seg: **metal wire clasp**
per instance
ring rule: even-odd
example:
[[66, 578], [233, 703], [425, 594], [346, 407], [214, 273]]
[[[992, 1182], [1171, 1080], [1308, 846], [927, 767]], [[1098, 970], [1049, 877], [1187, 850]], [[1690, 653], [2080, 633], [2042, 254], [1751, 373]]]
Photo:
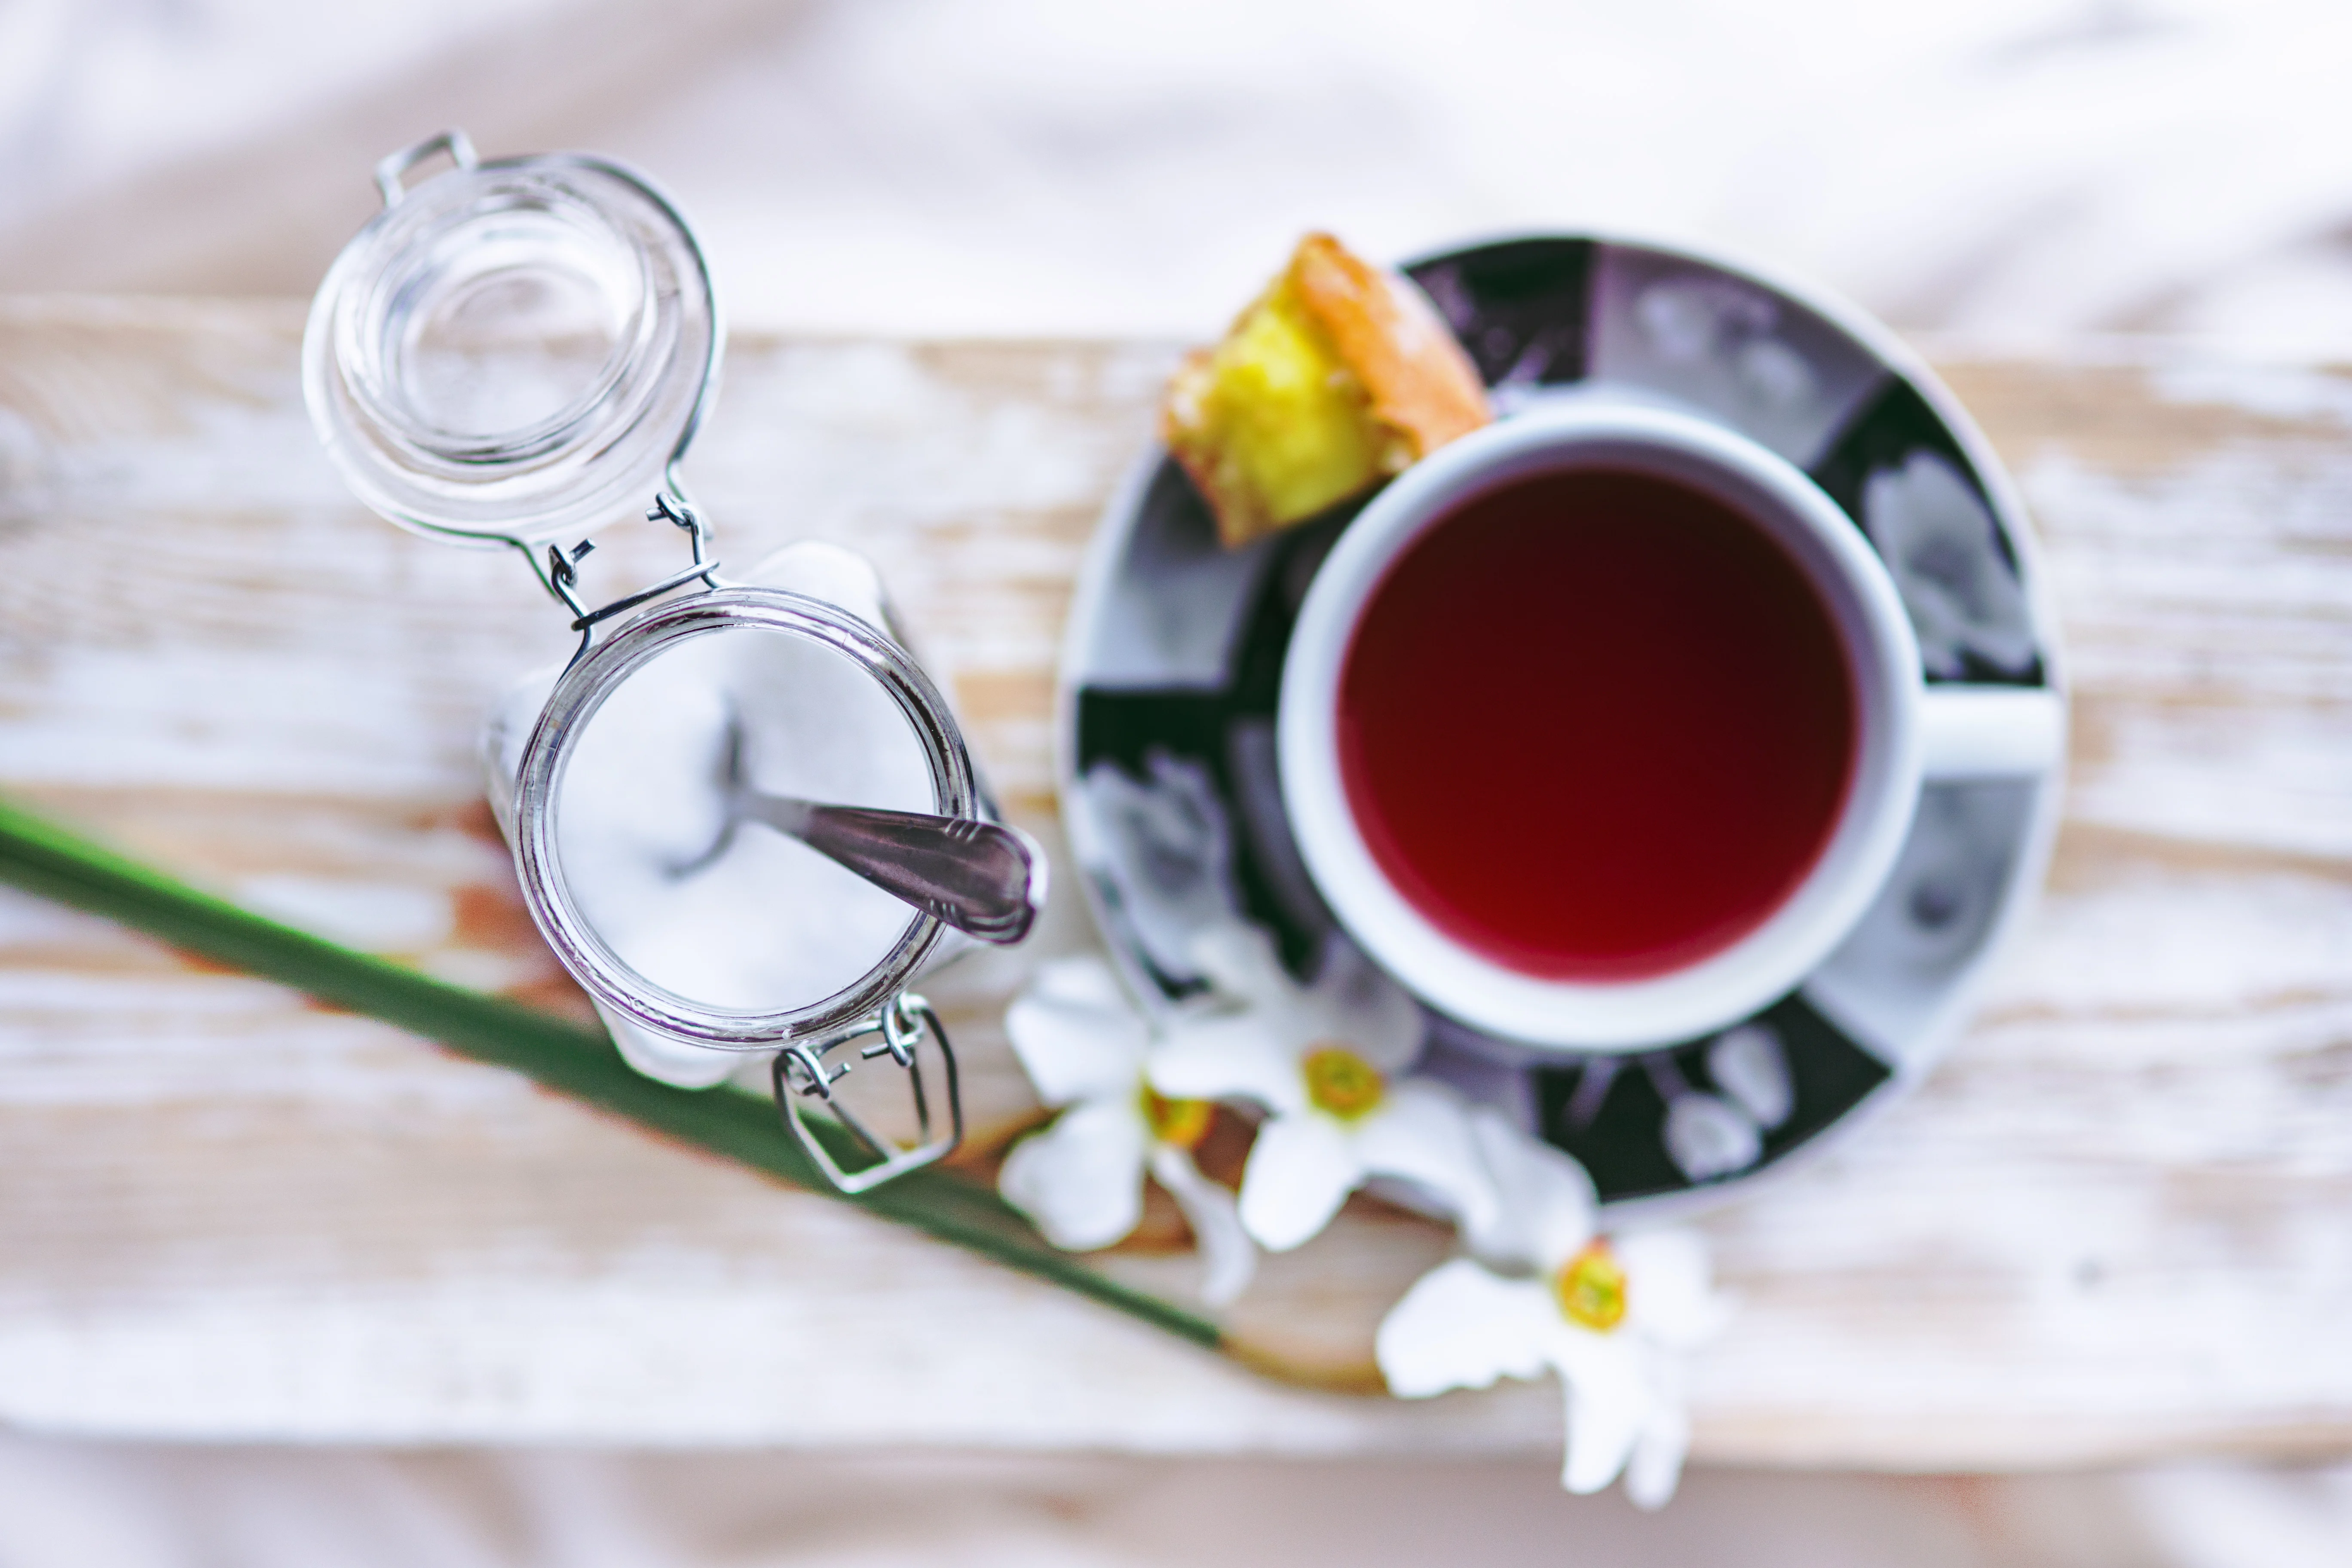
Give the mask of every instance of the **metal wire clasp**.
[[583, 539], [569, 550], [549, 544], [543, 568], [527, 545], [517, 540], [505, 541], [521, 550], [547, 591], [574, 614], [570, 626], [582, 637], [566, 668], [585, 655], [593, 640], [594, 626], [699, 578], [710, 589], [722, 585], [716, 575], [723, 562], [708, 557], [709, 530], [693, 508], [673, 493], [677, 488], [673, 475], [670, 489], [656, 493], [653, 506], [644, 514], [648, 521], [667, 520], [689, 534], [692, 563], [640, 590], [591, 610], [579, 595], [578, 563], [596, 548], [593, 540]]
[[[956, 1061], [945, 1029], [926, 998], [903, 990], [879, 1011], [824, 1039], [798, 1042], [779, 1051], [772, 1067], [774, 1095], [786, 1124], [828, 1180], [844, 1193], [857, 1194], [945, 1157], [960, 1145], [963, 1131]], [[858, 1049], [858, 1060], [872, 1060], [886, 1055], [907, 1072], [918, 1129], [917, 1142], [903, 1145], [876, 1133], [831, 1089], [856, 1064], [848, 1061], [828, 1064], [824, 1058], [842, 1047], [877, 1034], [881, 1038]], [[834, 1121], [876, 1155], [875, 1163], [845, 1171], [813, 1121], [805, 1101], [822, 1100]], [[927, 1036], [935, 1043], [943, 1071], [948, 1127], [937, 1133], [919, 1050]]]

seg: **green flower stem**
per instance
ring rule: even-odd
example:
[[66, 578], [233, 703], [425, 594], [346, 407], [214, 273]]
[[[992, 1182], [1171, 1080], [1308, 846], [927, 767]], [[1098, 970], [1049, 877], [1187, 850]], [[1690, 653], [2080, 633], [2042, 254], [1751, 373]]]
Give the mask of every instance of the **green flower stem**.
[[[919, 1170], [859, 1197], [842, 1194], [822, 1177], [766, 1102], [745, 1093], [682, 1090], [645, 1078], [625, 1065], [603, 1034], [507, 999], [474, 993], [285, 926], [215, 898], [13, 806], [0, 802], [0, 881], [122, 923], [203, 958], [290, 985], [325, 1003], [433, 1039], [467, 1058], [521, 1072], [543, 1086], [803, 1189], [828, 1195], [1087, 1296], [1207, 1348], [1221, 1348], [1215, 1324], [1150, 1294], [1127, 1288], [1041, 1242], [1031, 1226], [992, 1192], [946, 1171]], [[845, 1132], [838, 1157], [853, 1158]]]

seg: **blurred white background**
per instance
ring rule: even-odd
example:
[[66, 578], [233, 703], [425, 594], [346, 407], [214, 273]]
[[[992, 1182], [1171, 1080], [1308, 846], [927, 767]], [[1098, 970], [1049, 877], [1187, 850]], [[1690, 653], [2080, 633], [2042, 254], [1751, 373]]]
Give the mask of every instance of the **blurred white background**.
[[[1842, 289], [1909, 332], [2018, 346], [2121, 330], [2219, 334], [2307, 353], [2352, 356], [2352, 6], [2340, 0], [1821, 0], [1573, 3], [1212, 0], [1144, 7], [1052, 0], [0, 0], [0, 289], [305, 295], [371, 206], [373, 160], [446, 124], [465, 125], [487, 154], [589, 147], [642, 164], [698, 222], [736, 321], [831, 331], [1201, 336], [1218, 327], [1308, 226], [1390, 258], [1495, 231], [1574, 226], [1664, 231], [1739, 249]], [[2352, 1472], [2266, 1472], [2205, 1464], [2126, 1476], [1951, 1481], [1696, 1474], [1663, 1519], [1558, 1497], [1542, 1465], [1438, 1468], [1082, 1460], [302, 1455], [73, 1445], [0, 1437], [0, 1564], [668, 1563], [1515, 1562], [2139, 1565], [2287, 1568], [2352, 1562]]]
[[1576, 223], [1706, 237], [1837, 286], [1900, 327], [2024, 339], [2111, 329], [2218, 331], [2309, 344], [2352, 342], [2352, 10], [2336, 0], [2008, 0], [1574, 3], [1214, 0], [1149, 7], [1047, 0], [0, 0], [0, 288], [305, 294], [370, 206], [372, 161], [447, 123], [464, 124], [487, 153], [588, 146], [638, 163], [671, 189], [703, 232], [737, 320], [810, 328], [973, 333], [1202, 332], [1220, 323], [1303, 226], [1320, 224], [1389, 257], [1481, 233]]

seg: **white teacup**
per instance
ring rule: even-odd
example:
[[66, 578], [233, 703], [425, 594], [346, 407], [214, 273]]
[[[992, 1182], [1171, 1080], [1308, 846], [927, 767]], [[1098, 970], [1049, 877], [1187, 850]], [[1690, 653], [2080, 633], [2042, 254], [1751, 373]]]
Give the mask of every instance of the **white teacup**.
[[[2063, 705], [2046, 689], [1924, 684], [1916, 638], [1891, 578], [1858, 527], [1811, 479], [1778, 455], [1710, 423], [1664, 410], [1569, 405], [1532, 410], [1452, 443], [1400, 477], [1349, 525], [1314, 580], [1293, 630], [1280, 689], [1278, 753], [1284, 800], [1307, 867], [1344, 928], [1392, 974], [1437, 1010], [1488, 1033], [1537, 1047], [1627, 1050], [1699, 1037], [1738, 1021], [1795, 989], [1855, 926], [1892, 871], [1926, 779], [2039, 774], [2055, 766], [2063, 746]], [[1844, 799], [1809, 871], [1747, 932], [1684, 965], [1624, 980], [1561, 979], [1517, 969], [1456, 939], [1414, 903], [1381, 868], [1356, 817], [1343, 779], [1338, 732], [1341, 678], [1367, 604], [1402, 552], [1470, 501], [1537, 476], [1581, 469], [1626, 471], [1666, 480], [1723, 504], [1778, 544], [1811, 584], [1833, 626], [1850, 680], [1854, 744]], [[1496, 736], [1496, 757], [1507, 756], [1510, 736]]]

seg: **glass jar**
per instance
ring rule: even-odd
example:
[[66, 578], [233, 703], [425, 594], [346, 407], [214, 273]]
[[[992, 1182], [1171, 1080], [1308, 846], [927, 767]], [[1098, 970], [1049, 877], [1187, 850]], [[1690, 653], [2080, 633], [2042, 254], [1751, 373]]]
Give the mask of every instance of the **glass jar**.
[[[484, 735], [489, 792], [536, 925], [641, 1071], [689, 1086], [722, 1080], [747, 1052], [765, 1052], [784, 1120], [831, 1181], [857, 1192], [946, 1155], [962, 1131], [953, 1052], [934, 1012], [908, 984], [959, 933], [782, 832], [739, 831], [740, 786], [836, 806], [982, 822], [995, 816], [944, 698], [903, 645], [871, 567], [850, 552], [814, 542], [789, 547], [737, 582], [724, 577], [677, 468], [717, 388], [724, 331], [707, 266], [677, 210], [637, 174], [576, 153], [484, 161], [453, 131], [386, 158], [375, 173], [385, 205], [332, 264], [311, 310], [304, 347], [305, 395], [320, 440], [360, 499], [391, 521], [446, 542], [518, 551], [567, 612], [581, 640], [568, 662], [526, 679], [495, 706]], [[646, 507], [646, 519], [683, 530], [691, 559], [670, 575], [596, 608], [581, 595], [582, 531]], [[912, 1137], [877, 1131], [834, 1089], [853, 1061], [884, 1057], [907, 1071]], [[407, 185], [416, 166], [446, 152], [452, 168]], [[1041, 856], [1027, 890], [1032, 910], [1045, 888]], [[943, 1078], [944, 1097], [926, 1092], [925, 1062]], [[850, 1139], [812, 1122], [816, 1101]]]

